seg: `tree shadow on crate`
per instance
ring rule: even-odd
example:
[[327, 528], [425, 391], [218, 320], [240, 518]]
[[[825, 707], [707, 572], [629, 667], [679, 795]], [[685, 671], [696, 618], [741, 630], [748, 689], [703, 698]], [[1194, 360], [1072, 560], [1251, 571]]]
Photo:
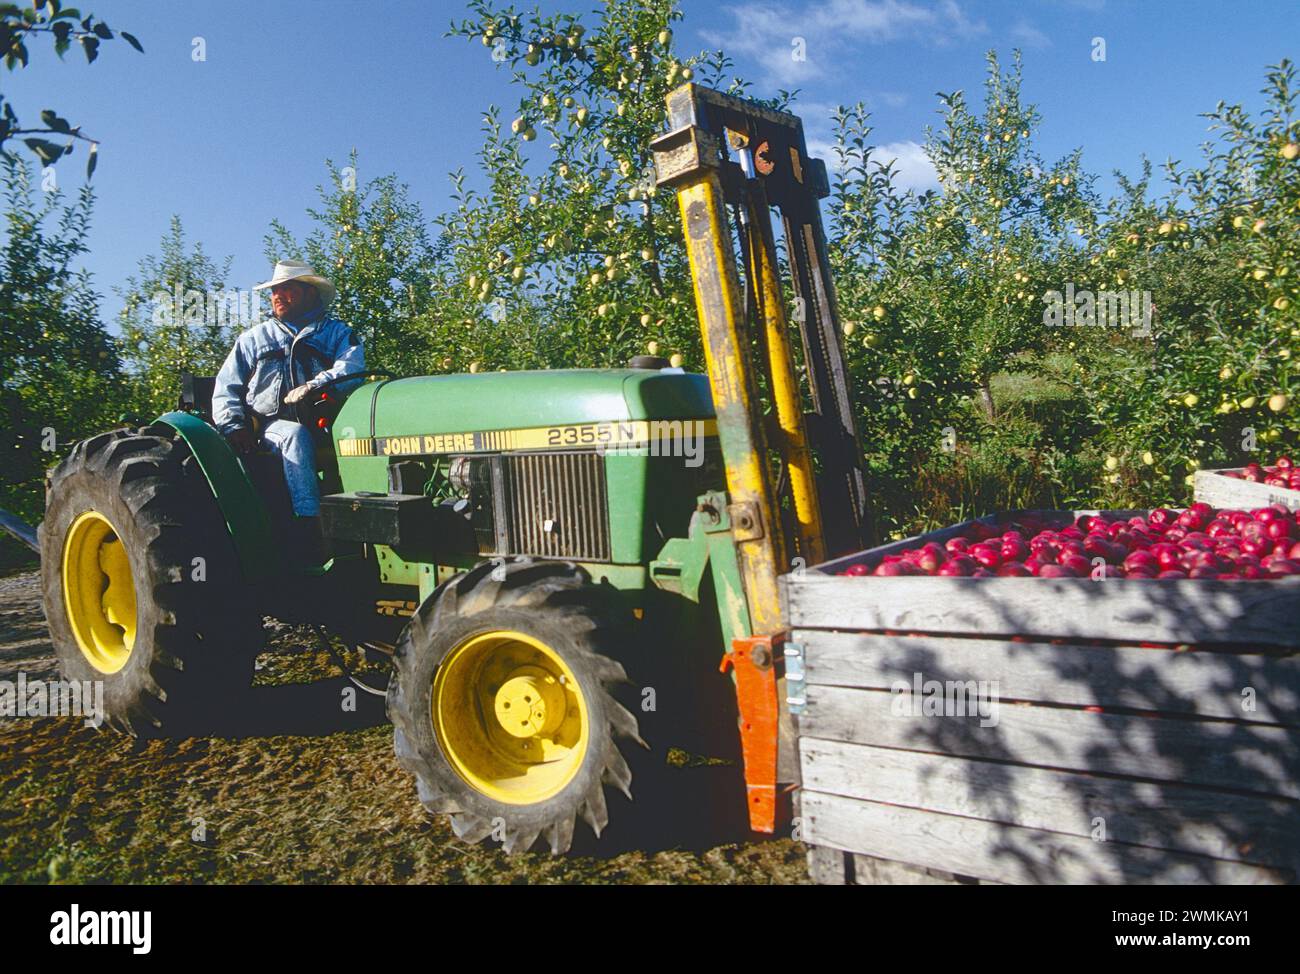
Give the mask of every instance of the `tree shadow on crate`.
[[[820, 611], [807, 613], [816, 630], [801, 631], [809, 669], [808, 708], [801, 722], [806, 801], [816, 829], [836, 829], [863, 852], [1007, 882], [1072, 883], [1238, 883], [1294, 881], [1300, 848], [1300, 587], [1290, 582], [871, 578], [830, 581]], [[985, 716], [961, 716], [960, 699], [982, 694], [997, 705]], [[937, 692], [947, 706], [928, 714], [909, 705]]]

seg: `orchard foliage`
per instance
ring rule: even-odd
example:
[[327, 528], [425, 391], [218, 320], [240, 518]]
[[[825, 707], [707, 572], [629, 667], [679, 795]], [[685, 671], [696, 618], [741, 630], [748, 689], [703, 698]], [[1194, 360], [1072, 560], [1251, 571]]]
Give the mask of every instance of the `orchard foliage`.
[[1254, 118], [1240, 106], [1219, 104], [1208, 116], [1214, 138], [1205, 144], [1200, 166], [1166, 165], [1170, 191], [1160, 200], [1147, 199], [1149, 166], [1107, 213], [1104, 238], [1089, 259], [1100, 275], [1151, 290], [1156, 308], [1152, 339], [1108, 349], [1093, 366], [1098, 379], [1085, 389], [1110, 455], [1106, 479], [1110, 495], [1120, 500], [1146, 498], [1161, 501], [1183, 499], [1193, 471], [1199, 467], [1240, 465], [1263, 451], [1293, 452], [1300, 442], [1296, 356], [1300, 351], [1300, 122], [1296, 117], [1295, 66], [1285, 61], [1268, 71], [1264, 109]]
[[253, 323], [241, 317], [239, 304], [227, 290], [230, 257], [218, 266], [206, 254], [199, 242], [188, 248], [181, 218], [174, 215], [168, 230], [160, 242], [159, 254], [143, 257], [138, 264], [138, 276], [132, 275], [118, 292], [124, 303], [118, 318], [123, 365], [133, 385], [132, 410], [142, 416], [153, 416], [177, 407], [179, 376], [183, 370], [197, 375], [213, 375], [221, 365], [241, 329]]
[[1078, 152], [1049, 164], [1033, 148], [1032, 137], [1041, 120], [1034, 106], [1021, 103], [1019, 57], [1006, 73], [992, 54], [982, 107], [973, 107], [962, 92], [939, 93], [942, 127], [929, 133], [926, 146], [941, 188], [920, 193], [899, 188], [895, 162], [878, 159], [866, 106], [840, 107], [835, 116], [834, 168], [838, 174], [827, 209], [830, 250], [861, 411], [860, 422], [875, 492], [895, 519], [911, 517], [916, 470], [969, 465], [972, 444], [1007, 436], [1007, 427], [991, 428], [1000, 411], [993, 380], [997, 374], [1026, 367], [1023, 357], [1048, 350], [1052, 336], [1043, 323], [1043, 293], [1065, 274], [1076, 277], [1083, 242], [1096, 226], [1091, 180], [1081, 171]]
[[100, 320], [97, 296], [86, 274], [75, 267], [85, 251], [94, 196], [87, 186], [70, 200], [58, 192], [37, 195], [30, 167], [12, 156], [2, 162], [5, 200], [4, 232], [0, 239], [0, 358], [4, 365], [0, 377], [0, 507], [39, 520], [39, 487], [44, 469], [77, 440], [111, 425], [121, 404], [118, 350]]
[[450, 246], [442, 280], [468, 343], [481, 367], [619, 366], [653, 339], [664, 354], [681, 353], [694, 368], [703, 367], [678, 212], [671, 195], [655, 188], [649, 144], [663, 130], [665, 94], [705, 69], [716, 83], [729, 61], [675, 54], [672, 28], [682, 14], [667, 0], [616, 0], [603, 7], [590, 25], [569, 14], [522, 14], [484, 2], [470, 3], [470, 17], [452, 26], [450, 33], [483, 43], [486, 57], [511, 73], [521, 96], [508, 121], [495, 110], [486, 113], [480, 162], [487, 184], [482, 190], [468, 189], [463, 172], [453, 174], [453, 208], [437, 222]]
[[351, 325], [365, 342], [368, 367], [384, 368], [404, 375], [429, 370], [434, 348], [422, 319], [438, 305], [436, 290], [436, 249], [430, 242], [425, 218], [419, 206], [410, 199], [407, 187], [390, 174], [362, 182], [358, 176], [358, 157], [354, 151], [347, 166], [339, 167], [328, 161], [329, 183], [318, 188], [321, 205], [308, 211], [314, 229], [301, 241], [276, 219], [265, 239], [265, 254], [269, 264], [284, 258], [303, 259], [331, 280], [339, 293], [332, 312]]
[[[1008, 67], [991, 53], [983, 91], [938, 93], [939, 122], [924, 141], [938, 186], [911, 190], [874, 142], [870, 114], [860, 102], [834, 112], [831, 197], [822, 204], [876, 519], [890, 533], [1014, 506], [1142, 506], [1186, 502], [1193, 470], [1300, 450], [1296, 357], [1300, 352], [1300, 137], [1293, 64], [1270, 67], [1261, 112], [1221, 103], [1207, 115], [1211, 135], [1198, 162], [1166, 162], [1158, 189], [1148, 162], [1103, 201], [1077, 150], [1049, 160], [1035, 146], [1041, 115], [1023, 96], [1019, 54]], [[485, 69], [508, 72], [517, 101], [485, 108], [476, 173], [452, 172], [448, 208], [428, 221], [395, 174], [359, 180], [357, 157], [329, 172], [305, 239], [275, 221], [266, 238], [267, 258], [303, 257], [332, 278], [340, 291], [336, 311], [365, 338], [369, 365], [402, 373], [619, 366], [635, 353], [658, 352], [696, 372], [705, 367], [675, 195], [655, 187], [649, 143], [664, 130], [666, 94], [687, 80], [748, 95], [724, 51], [684, 53], [674, 33], [683, 17], [673, 0], [609, 0], [590, 13], [522, 12], [493, 0], [473, 0], [448, 34], [482, 48]], [[205, 326], [176, 334], [146, 306], [157, 284], [219, 289], [226, 270], [184, 242], [179, 221], [125, 287], [120, 350], [98, 321], [97, 296], [72, 265], [84, 248], [91, 194], [34, 202], [28, 170], [8, 159], [6, 235], [0, 258], [7, 428], [23, 436], [52, 422], [64, 436], [110, 425], [109, 412], [128, 404], [143, 413], [170, 403], [179, 368], [211, 369], [233, 335]], [[76, 42], [90, 59], [109, 28], [50, 3], [24, 10], [0, 3], [10, 67], [24, 65], [28, 40], [49, 32], [59, 51]], [[1149, 292], [1153, 307], [1150, 335], [1110, 326], [1049, 327], [1044, 296], [1069, 289], [1103, 299], [1118, 292]], [[42, 457], [28, 441], [4, 444], [28, 500], [36, 496]], [[0, 142], [26, 134], [6, 102], [0, 112]], [[80, 131], [47, 110], [44, 132], [76, 141]], [[797, 93], [779, 92], [768, 104], [799, 112]], [[43, 162], [68, 149], [28, 144]]]
[[[864, 106], [841, 107], [835, 117], [837, 182], [828, 204], [832, 254], [875, 496], [898, 527], [915, 517], [943, 519], [958, 502], [977, 514], [993, 503], [1145, 505], [1186, 501], [1195, 468], [1243, 464], [1258, 449], [1297, 447], [1296, 358], [1300, 335], [1296, 269], [1300, 235], [1300, 124], [1295, 120], [1295, 69], [1288, 61], [1270, 69], [1261, 114], [1221, 104], [1209, 116], [1212, 135], [1200, 166], [1165, 165], [1166, 191], [1153, 197], [1149, 163], [1135, 179], [1119, 175], [1120, 195], [1102, 203], [1076, 152], [1049, 164], [1032, 147], [1040, 115], [1021, 100], [1019, 62], [1006, 73], [992, 54], [982, 106], [973, 107], [961, 92], [938, 95], [944, 124], [926, 142], [941, 188], [923, 193], [900, 190], [894, 164], [878, 159]], [[1047, 327], [1045, 295], [1068, 285], [1099, 298], [1120, 291], [1150, 292], [1153, 309], [1150, 336], [1123, 327]]]

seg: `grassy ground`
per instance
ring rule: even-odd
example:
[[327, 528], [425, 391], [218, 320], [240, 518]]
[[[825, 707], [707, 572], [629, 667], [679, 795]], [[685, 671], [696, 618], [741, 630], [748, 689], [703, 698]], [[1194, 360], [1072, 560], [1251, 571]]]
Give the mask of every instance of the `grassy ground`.
[[[140, 883], [807, 883], [803, 846], [789, 839], [755, 842], [725, 814], [684, 832], [657, 828], [657, 814], [610, 795], [611, 825], [598, 845], [580, 822], [574, 852], [558, 858], [538, 853], [509, 857], [491, 847], [467, 846], [454, 838], [446, 821], [428, 817], [416, 800], [414, 782], [397, 765], [379, 699], [362, 696], [356, 714], [320, 705], [325, 696], [338, 700], [345, 684], [324, 653], [301, 649], [306, 634], [283, 626], [273, 630], [244, 708], [251, 735], [142, 743], [84, 726], [78, 718], [0, 718], [0, 883]], [[0, 679], [13, 680], [20, 668], [30, 680], [57, 675], [39, 606], [38, 580], [30, 573], [0, 579]], [[678, 769], [686, 809], [727, 810], [736, 802], [734, 768], [694, 767]], [[338, 710], [331, 724], [316, 716]]]

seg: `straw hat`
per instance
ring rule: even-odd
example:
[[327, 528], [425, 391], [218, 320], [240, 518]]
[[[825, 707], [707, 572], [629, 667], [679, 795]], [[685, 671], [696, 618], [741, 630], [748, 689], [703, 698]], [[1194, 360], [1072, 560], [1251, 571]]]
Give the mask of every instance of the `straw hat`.
[[254, 285], [254, 290], [266, 289], [293, 280], [297, 280], [315, 287], [320, 297], [322, 308], [330, 305], [336, 296], [336, 289], [328, 279], [315, 273], [314, 269], [304, 261], [285, 259], [276, 263], [271, 280]]

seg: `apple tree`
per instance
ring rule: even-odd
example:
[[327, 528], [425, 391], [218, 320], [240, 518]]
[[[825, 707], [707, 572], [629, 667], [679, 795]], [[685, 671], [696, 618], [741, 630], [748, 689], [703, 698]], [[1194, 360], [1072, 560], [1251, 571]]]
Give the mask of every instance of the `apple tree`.
[[1126, 362], [1102, 373], [1089, 398], [1109, 446], [1106, 481], [1115, 498], [1151, 497], [1170, 502], [1185, 499], [1193, 471], [1200, 467], [1234, 465], [1298, 447], [1296, 354], [1300, 354], [1300, 286], [1296, 279], [1300, 234], [1300, 125], [1295, 116], [1295, 68], [1285, 60], [1268, 71], [1264, 109], [1255, 118], [1240, 106], [1219, 104], [1208, 116], [1215, 139], [1205, 145], [1203, 162], [1194, 168], [1171, 162], [1165, 166], [1169, 190], [1160, 200], [1147, 200], [1148, 168], [1107, 216], [1106, 244], [1092, 259], [1127, 284], [1151, 291], [1156, 308], [1151, 339], [1129, 348]]
[[438, 222], [450, 251], [438, 285], [451, 297], [438, 327], [463, 333], [453, 358], [471, 355], [481, 367], [609, 366], [645, 350], [680, 356], [693, 368], [703, 365], [679, 217], [672, 195], [655, 188], [649, 144], [663, 130], [666, 92], [695, 76], [717, 86], [731, 63], [722, 56], [680, 56], [675, 51], [672, 27], [683, 16], [670, 0], [615, 0], [603, 6], [589, 25], [573, 14], [524, 14], [476, 0], [467, 19], [452, 25], [451, 33], [482, 42], [489, 57], [510, 74], [521, 98], [505, 118], [495, 109], [486, 112], [480, 163], [488, 183], [482, 190], [467, 188], [464, 173], [453, 174], [454, 208]]

